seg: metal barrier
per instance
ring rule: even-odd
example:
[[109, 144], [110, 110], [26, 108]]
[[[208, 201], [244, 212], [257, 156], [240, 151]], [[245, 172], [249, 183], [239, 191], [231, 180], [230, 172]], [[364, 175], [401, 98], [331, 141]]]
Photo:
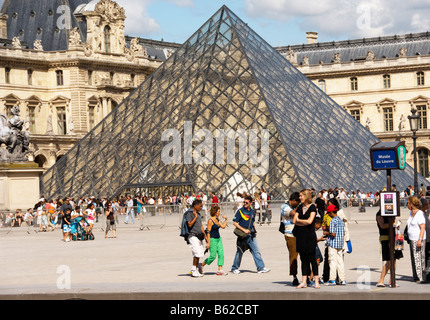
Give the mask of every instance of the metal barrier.
[[[180, 228], [183, 214], [189, 207], [189, 205], [179, 204], [161, 205], [157, 204], [151, 205], [146, 204], [142, 206], [135, 206], [131, 207], [114, 205], [115, 219], [117, 223], [117, 228], [135, 227], [142, 231], [158, 228], [175, 227]], [[58, 209], [50, 220], [47, 214], [47, 222], [46, 228], [42, 222], [42, 217], [34, 210], [32, 218], [26, 217], [26, 212], [22, 212], [21, 218], [18, 217], [16, 212], [4, 211], [0, 213], [0, 229], [11, 231], [13, 229], [21, 227], [28, 232], [33, 231], [43, 231], [53, 229], [51, 228], [60, 229], [61, 222], [61, 218]], [[368, 211], [368, 219], [374, 219], [374, 215], [379, 207], [376, 199], [372, 198], [365, 198], [361, 199], [337, 199], [348, 220], [354, 221], [358, 217], [362, 217]], [[273, 200], [269, 202], [267, 209], [263, 207], [256, 210], [256, 223], [279, 223], [281, 210], [284, 201], [280, 200]], [[216, 204], [221, 208], [221, 215], [226, 215], [230, 224], [237, 210], [243, 204], [237, 204], [234, 202], [221, 202]], [[105, 208], [101, 207], [96, 207], [95, 227], [105, 230], [106, 226], [106, 219]], [[209, 202], [203, 205], [201, 213], [204, 224], [210, 216], [210, 209], [213, 204]], [[406, 206], [407, 198], [401, 198], [400, 203], [402, 210], [402, 215], [406, 216], [409, 212]], [[86, 204], [80, 207], [83, 213], [86, 209]]]

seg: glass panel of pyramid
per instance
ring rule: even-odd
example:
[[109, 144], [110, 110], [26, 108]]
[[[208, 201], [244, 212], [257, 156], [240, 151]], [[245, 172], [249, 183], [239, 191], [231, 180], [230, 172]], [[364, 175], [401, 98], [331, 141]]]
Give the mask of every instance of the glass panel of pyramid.
[[[138, 88], [54, 166], [41, 177], [41, 194], [48, 198], [67, 196], [78, 197], [82, 196], [111, 197], [119, 195], [125, 188], [159, 186], [191, 186], [194, 192], [215, 193], [231, 199], [236, 193], [246, 191], [249, 195], [263, 188], [275, 198], [286, 198], [291, 192], [306, 188], [342, 187], [348, 190], [376, 191], [386, 184], [385, 174], [370, 170], [369, 147], [379, 140], [362, 126], [309, 80], [224, 5]], [[413, 169], [409, 166], [403, 171], [393, 172], [393, 182], [401, 188], [413, 183]]]

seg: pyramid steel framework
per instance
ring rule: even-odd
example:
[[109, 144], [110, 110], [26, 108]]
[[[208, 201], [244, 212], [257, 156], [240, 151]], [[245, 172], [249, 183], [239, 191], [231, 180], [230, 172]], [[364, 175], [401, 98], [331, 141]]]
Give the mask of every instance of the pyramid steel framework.
[[[253, 192], [262, 187], [275, 198], [286, 198], [291, 192], [306, 188], [342, 187], [347, 190], [378, 191], [387, 183], [385, 173], [371, 171], [369, 148], [379, 140], [308, 79], [224, 5], [179, 49], [57, 163], [41, 177], [41, 194], [48, 198], [67, 196], [78, 197], [82, 196], [111, 197], [119, 195], [124, 189], [157, 186], [188, 186], [196, 192], [215, 192], [230, 198], [239, 191]], [[245, 144], [241, 144], [240, 138], [234, 141], [234, 161], [216, 161], [217, 142], [210, 148], [199, 149], [200, 140], [196, 132], [210, 132], [214, 138], [217, 129], [245, 132]], [[164, 140], [165, 130], [172, 130], [180, 136], [180, 150], [170, 149], [168, 156], [180, 152], [179, 162], [166, 163], [163, 158], [166, 146], [176, 139]], [[267, 161], [266, 169], [256, 175], [257, 161], [244, 161], [239, 157], [251, 150], [251, 142], [257, 142], [261, 163]], [[392, 171], [392, 181], [402, 188], [413, 183], [413, 169], [409, 166], [403, 171]], [[190, 151], [185, 145], [190, 128], [193, 134], [191, 150], [211, 159], [208, 163], [190, 162]], [[268, 132], [268, 140], [263, 140], [264, 132]], [[420, 175], [420, 182], [427, 183]], [[268, 147], [269, 153], [263, 151]]]

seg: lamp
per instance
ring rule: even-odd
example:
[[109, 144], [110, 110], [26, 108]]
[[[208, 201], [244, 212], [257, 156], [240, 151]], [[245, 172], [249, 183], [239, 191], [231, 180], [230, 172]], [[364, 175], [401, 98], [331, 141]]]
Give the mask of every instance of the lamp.
[[408, 117], [410, 125], [410, 129], [413, 133], [413, 144], [414, 164], [414, 194], [419, 196], [418, 186], [417, 169], [417, 163], [416, 146], [416, 142], [417, 136], [416, 138], [416, 133], [418, 130], [420, 118], [420, 114], [417, 114], [417, 109], [413, 108], [411, 111], [413, 115], [409, 115]]
[[419, 114], [415, 114], [417, 113], [417, 109], [413, 108], [411, 111], [412, 113], [413, 114], [408, 116], [408, 117], [410, 125], [410, 130], [415, 133], [418, 129], [419, 125], [420, 116]]

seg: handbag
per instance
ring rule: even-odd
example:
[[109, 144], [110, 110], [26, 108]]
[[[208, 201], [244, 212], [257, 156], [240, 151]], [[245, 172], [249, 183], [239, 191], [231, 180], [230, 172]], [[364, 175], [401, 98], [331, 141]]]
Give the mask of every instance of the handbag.
[[[247, 233], [240, 229], [236, 227], [233, 232], [237, 237], [241, 238], [245, 238], [249, 235]], [[249, 222], [248, 231], [250, 228], [252, 220], [252, 215], [249, 219]], [[240, 210], [239, 211], [242, 215], [242, 212]]]
[[351, 253], [352, 251], [352, 245], [351, 240], [349, 240], [345, 243], [347, 243], [347, 253]]
[[395, 246], [395, 250], [403, 250], [404, 248], [404, 233], [403, 235], [400, 231], [396, 230]]
[[245, 238], [249, 235], [240, 229], [239, 228], [235, 228], [234, 230], [234, 234], [238, 237], [243, 238]]
[[279, 233], [280, 231], [283, 235], [285, 232], [285, 225], [281, 220], [279, 228]]

